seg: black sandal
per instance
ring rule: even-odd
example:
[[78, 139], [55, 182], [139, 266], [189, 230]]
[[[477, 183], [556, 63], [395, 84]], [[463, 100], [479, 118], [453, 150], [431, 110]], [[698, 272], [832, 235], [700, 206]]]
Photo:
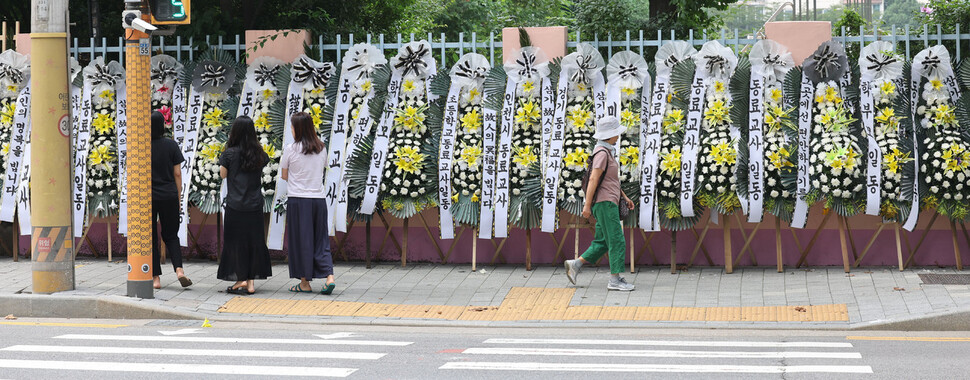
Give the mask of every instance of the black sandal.
[[230, 294], [243, 295], [248, 295], [253, 294], [246, 291], [244, 287], [239, 288], [235, 288], [231, 286], [230, 286], [226, 288], [226, 293]]

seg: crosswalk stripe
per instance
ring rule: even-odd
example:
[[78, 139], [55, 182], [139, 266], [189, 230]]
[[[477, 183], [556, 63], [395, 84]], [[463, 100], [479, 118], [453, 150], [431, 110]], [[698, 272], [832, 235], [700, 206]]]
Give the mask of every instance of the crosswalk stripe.
[[871, 366], [808, 365], [798, 366], [765, 366], [743, 365], [684, 365], [662, 364], [612, 364], [578, 363], [496, 362], [449, 362], [438, 369], [469, 370], [505, 370], [528, 371], [613, 372], [675, 372], [698, 373], [809, 373], [872, 373]]
[[728, 351], [683, 351], [661, 350], [606, 350], [584, 349], [557, 349], [535, 348], [469, 348], [462, 352], [467, 354], [504, 355], [572, 356], [636, 357], [675, 358], [809, 358], [844, 359], [862, 359], [861, 354], [852, 352], [763, 352], [741, 351], [736, 352]]
[[272, 366], [220, 365], [181, 363], [144, 363], [110, 362], [27, 360], [0, 359], [0, 368], [61, 370], [127, 372], [176, 373], [239, 375], [280, 376], [347, 377], [358, 369], [350, 368]]
[[773, 342], [753, 341], [749, 342], [743, 341], [673, 341], [651, 340], [595, 340], [573, 339], [517, 339], [495, 338], [485, 340], [484, 344], [542, 344], [565, 345], [615, 345], [620, 346], [624, 345], [641, 346], [676, 346], [699, 347], [749, 347], [772, 348], [849, 348], [853, 347], [851, 343], [839, 342]]
[[245, 357], [303, 358], [378, 360], [387, 354], [382, 353], [354, 352], [291, 351], [230, 350], [194, 349], [172, 348], [145, 348], [123, 347], [73, 346], [17, 345], [0, 349], [0, 351], [27, 352], [85, 353], [100, 354], [164, 355], [185, 356]]
[[101, 340], [155, 342], [181, 342], [204, 343], [240, 343], [263, 344], [303, 344], [326, 345], [358, 345], [381, 346], [405, 346], [410, 345], [414, 342], [335, 339], [285, 339], [263, 338], [237, 338], [215, 337], [181, 336], [139, 336], [117, 335], [71, 334], [67, 334], [54, 337], [56, 339], [83, 340]]

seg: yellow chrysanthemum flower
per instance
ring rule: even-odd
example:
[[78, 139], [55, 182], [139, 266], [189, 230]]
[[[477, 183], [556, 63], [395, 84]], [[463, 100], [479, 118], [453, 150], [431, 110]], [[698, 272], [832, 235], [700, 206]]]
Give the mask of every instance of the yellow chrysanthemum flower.
[[98, 134], [103, 135], [113, 134], [115, 126], [115, 121], [113, 117], [109, 114], [103, 113], [98, 113], [92, 121], [92, 126]]
[[361, 91], [365, 92], [365, 93], [370, 91], [372, 89], [373, 85], [372, 81], [368, 79], [361, 83], [360, 87]]
[[4, 105], [2, 109], [0, 109], [0, 125], [12, 125], [14, 117], [16, 108], [15, 107], [15, 103], [11, 102]]
[[952, 107], [947, 104], [941, 104], [936, 107], [934, 112], [934, 116], [938, 124], [951, 124], [955, 123], [955, 116], [954, 107]]
[[628, 129], [632, 129], [636, 128], [639, 124], [640, 120], [639, 115], [633, 112], [629, 109], [623, 109], [620, 114], [620, 119], [621, 123], [624, 127]]
[[663, 123], [664, 131], [668, 133], [672, 133], [678, 131], [684, 119], [684, 114], [683, 110], [677, 109], [672, 109], [664, 118]]
[[516, 146], [513, 147], [514, 152], [512, 162], [523, 167], [528, 167], [538, 162], [538, 157], [535, 153], [533, 148], [531, 145], [522, 147]]
[[262, 95], [264, 99], [269, 99], [273, 97], [275, 95], [275, 91], [271, 89], [266, 89], [262, 91]]
[[470, 146], [462, 149], [459, 156], [458, 160], [465, 162], [470, 167], [477, 167], [480, 158], [482, 154], [482, 148], [475, 146]]
[[221, 108], [216, 108], [203, 115], [203, 120], [207, 127], [218, 127], [222, 126], [224, 121], [223, 118], [225, 114]]
[[630, 146], [622, 149], [619, 156], [619, 161], [622, 166], [628, 168], [634, 169], [638, 166], [639, 162], [639, 148], [634, 146]]
[[732, 165], [736, 163], [737, 153], [732, 144], [726, 142], [722, 142], [711, 147], [711, 157], [716, 164], [721, 165]]
[[968, 151], [962, 145], [953, 143], [943, 154], [942, 157], [944, 161], [945, 170], [950, 172], [955, 171], [965, 171], [970, 165], [970, 151]]
[[884, 81], [880, 87], [880, 89], [881, 93], [886, 96], [890, 96], [894, 94], [896, 90], [896, 85], [891, 81]]
[[842, 169], [851, 170], [855, 168], [858, 163], [858, 154], [851, 148], [840, 147], [827, 153], [825, 159], [826, 164], [833, 169]]
[[104, 168], [110, 172], [110, 163], [114, 162], [115, 156], [107, 145], [99, 145], [99, 146], [91, 150], [88, 157], [90, 166], [104, 166]]
[[580, 148], [575, 148], [571, 151], [567, 151], [567, 155], [563, 158], [563, 162], [566, 167], [582, 167], [586, 166], [589, 155], [586, 149]]
[[9, 142], [4, 142], [0, 148], [0, 154], [1, 154], [5, 157], [8, 155], [10, 146]]
[[404, 109], [398, 110], [394, 120], [395, 124], [402, 127], [413, 131], [418, 130], [423, 127], [426, 117], [424, 113], [424, 107], [418, 108], [408, 105]]
[[516, 123], [521, 123], [533, 125], [537, 124], [541, 116], [541, 109], [537, 102], [533, 101], [526, 101], [521, 104], [516, 113], [515, 120]]
[[721, 93], [726, 91], [727, 87], [724, 82], [720, 81], [715, 81], [713, 85], [713, 90], [718, 93]]
[[8, 85], [7, 87], [7, 91], [12, 92], [18, 92], [18, 86], [14, 85]]
[[219, 159], [224, 150], [224, 144], [216, 142], [217, 143], [211, 143], [205, 146], [200, 152], [199, 155], [209, 161], [215, 161]]
[[840, 97], [835, 87], [826, 87], [825, 94], [825, 101], [830, 102], [836, 103], [839, 101], [837, 101]]
[[309, 91], [313, 95], [320, 95], [324, 93], [325, 92], [325, 88], [321, 87], [317, 88], [315, 88]]
[[942, 81], [938, 79], [933, 79], [929, 81], [930, 84], [933, 89], [938, 91], [942, 89], [944, 85]]
[[893, 127], [898, 125], [898, 119], [896, 118], [894, 108], [888, 107], [880, 110], [878, 114], [875, 116], [875, 120], [881, 124]]
[[622, 87], [621, 90], [622, 94], [626, 96], [635, 96], [636, 94], [636, 89], [629, 87]]
[[663, 155], [661, 159], [660, 167], [661, 171], [671, 176], [679, 172], [681, 165], [681, 159], [682, 155], [679, 147], [675, 147], [668, 153]]
[[393, 162], [397, 169], [410, 174], [418, 174], [423, 166], [424, 155], [419, 153], [419, 149], [412, 147], [405, 146], [403, 147], [397, 147], [394, 152], [395, 159]]
[[460, 119], [461, 125], [467, 132], [475, 132], [479, 130], [482, 126], [482, 117], [477, 108], [476, 108], [469, 112], [464, 114]]
[[473, 101], [478, 98], [481, 94], [481, 90], [480, 92], [477, 88], [471, 88], [469, 91], [469, 101]]
[[907, 162], [912, 161], [908, 153], [904, 154], [896, 147], [894, 147], [891, 152], [888, 153], [883, 156], [883, 163], [885, 168], [890, 172], [894, 174], [897, 174], [901, 165]]
[[456, 193], [451, 196], [452, 202], [458, 202], [459, 197], [459, 193]]
[[567, 121], [569, 125], [573, 128], [580, 130], [587, 129], [588, 127], [587, 123], [592, 119], [593, 115], [590, 111], [585, 108], [576, 108], [569, 112], [567, 116]]
[[471, 200], [471, 202], [475, 203], [479, 202], [480, 198], [479, 199], [479, 195], [476, 191], [476, 193], [472, 195]]
[[815, 98], [815, 103], [822, 103], [825, 101], [825, 97], [822, 95], [816, 95]]
[[271, 127], [268, 117], [267, 113], [261, 113], [254, 121], [254, 126], [257, 132], [266, 132], [270, 131]]

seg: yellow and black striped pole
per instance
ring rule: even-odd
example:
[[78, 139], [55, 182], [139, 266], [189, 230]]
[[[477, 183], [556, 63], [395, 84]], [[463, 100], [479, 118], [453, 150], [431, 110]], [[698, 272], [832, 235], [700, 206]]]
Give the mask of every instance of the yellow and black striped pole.
[[68, 85], [67, 12], [68, 0], [32, 0], [31, 5], [32, 100], [30, 112], [32, 126], [31, 137], [34, 152], [31, 164], [32, 256], [32, 284], [34, 293], [51, 293], [75, 289], [72, 223], [71, 127], [70, 100]]
[[[128, 230], [127, 258], [129, 266], [127, 286], [129, 297], [154, 298], [154, 291], [152, 284], [152, 219], [150, 111], [150, 73], [151, 43], [150, 36], [134, 29], [125, 29], [126, 41], [125, 57], [126, 61], [127, 117], [127, 154]], [[142, 20], [150, 21], [147, 7], [135, 3], [125, 2], [129, 10], [142, 10]]]

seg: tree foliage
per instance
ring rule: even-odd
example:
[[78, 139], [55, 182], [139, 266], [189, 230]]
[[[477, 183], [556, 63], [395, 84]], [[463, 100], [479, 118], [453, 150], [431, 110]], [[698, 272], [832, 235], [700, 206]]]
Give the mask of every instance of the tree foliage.
[[894, 25], [901, 27], [905, 25], [914, 25], [918, 24], [917, 15], [922, 5], [916, 0], [894, 0], [886, 7], [882, 14], [881, 21], [882, 25], [890, 27]]

